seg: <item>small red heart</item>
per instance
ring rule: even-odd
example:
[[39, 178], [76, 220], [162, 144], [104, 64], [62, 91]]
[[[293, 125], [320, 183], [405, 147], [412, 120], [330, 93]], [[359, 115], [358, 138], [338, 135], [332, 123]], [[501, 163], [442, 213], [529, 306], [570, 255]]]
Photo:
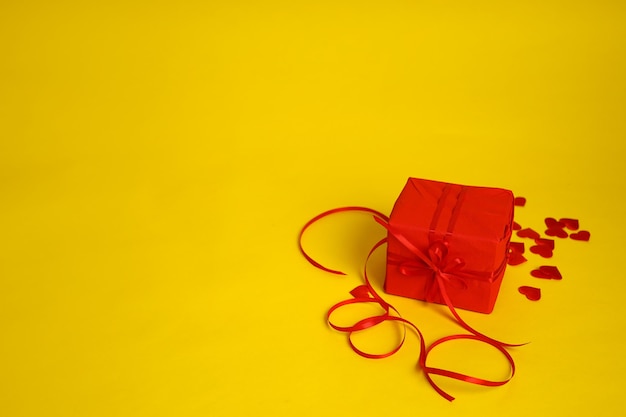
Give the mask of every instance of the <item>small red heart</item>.
[[527, 297], [527, 299], [531, 300], [532, 301], [536, 301], [540, 299], [541, 297], [541, 292], [539, 288], [532, 287], [528, 286], [520, 286], [518, 289], [519, 292]]
[[578, 230], [579, 226], [579, 221], [576, 219], [566, 218], [562, 218], [558, 221], [563, 224], [564, 224], [565, 227], [571, 230]]
[[510, 242], [509, 246], [510, 250], [510, 252], [516, 252], [521, 254], [524, 253], [525, 249], [525, 246], [523, 242]]
[[556, 266], [540, 266], [539, 269], [536, 269], [530, 272], [533, 277], [547, 279], [561, 280], [562, 276], [560, 272]]
[[539, 238], [540, 239], [535, 239], [535, 243], [538, 245], [545, 246], [549, 247], [550, 249], [554, 249], [555, 245], [554, 246], [554, 241], [553, 239], [549, 239]]
[[507, 264], [513, 266], [521, 264], [527, 261], [527, 260], [522, 254], [518, 252], [514, 251], [510, 252], [507, 260]]
[[579, 231], [570, 235], [570, 238], [574, 240], [585, 241], [589, 241], [590, 237], [590, 232], [583, 230]]
[[559, 221], [558, 221], [554, 218], [549, 217], [544, 220], [546, 225], [549, 229], [556, 228], [562, 228], [566, 225], [565, 224]]
[[553, 256], [553, 248], [552, 250], [549, 246], [543, 245], [536, 245], [531, 247], [530, 248], [530, 252], [537, 254], [544, 258], [549, 258]]
[[555, 236], [560, 238], [564, 238], [568, 236], [568, 233], [564, 229], [565, 223], [558, 221], [554, 218], [547, 217], [549, 218], [545, 218], [545, 223], [548, 229], [545, 232], [546, 235], [551, 236]]
[[526, 199], [523, 197], [515, 197], [514, 201], [514, 205], [517, 206], [521, 206], [519, 207], [525, 206], [526, 202]]
[[513, 225], [512, 230], [521, 230], [521, 225], [515, 222], [513, 222]]
[[565, 238], [569, 235], [568, 234], [563, 228], [550, 228], [545, 231], [546, 236], [553, 236], [561, 238]]
[[539, 233], [530, 228], [528, 228], [517, 231], [517, 236], [520, 237], [527, 238], [538, 239], [541, 237]]

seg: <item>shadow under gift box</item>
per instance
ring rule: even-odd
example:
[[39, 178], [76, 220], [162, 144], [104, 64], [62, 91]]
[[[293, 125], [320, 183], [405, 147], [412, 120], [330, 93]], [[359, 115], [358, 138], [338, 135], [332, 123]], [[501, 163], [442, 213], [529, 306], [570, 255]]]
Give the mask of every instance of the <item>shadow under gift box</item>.
[[[386, 293], [437, 303], [445, 304], [437, 279], [435, 269], [440, 270], [439, 277], [453, 307], [490, 314], [494, 307], [506, 266], [512, 229], [514, 206], [514, 197], [511, 191], [497, 188], [467, 186], [414, 178], [410, 178], [395, 203], [389, 222], [389, 226], [385, 288]], [[430, 266], [414, 253], [417, 249], [430, 260]]]

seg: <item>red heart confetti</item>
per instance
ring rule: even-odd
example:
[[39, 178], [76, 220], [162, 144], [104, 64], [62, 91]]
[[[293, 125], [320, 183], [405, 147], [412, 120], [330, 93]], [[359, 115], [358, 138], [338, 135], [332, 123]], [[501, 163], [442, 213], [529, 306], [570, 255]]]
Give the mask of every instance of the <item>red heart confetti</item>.
[[508, 265], [518, 265], [527, 261], [527, 259], [522, 255], [525, 251], [525, 247], [523, 242], [510, 242], [509, 247], [509, 255], [507, 261]]
[[574, 240], [585, 241], [589, 241], [590, 237], [590, 232], [583, 230], [579, 231], [570, 235], [570, 238]]
[[536, 245], [531, 247], [530, 248], [530, 252], [537, 254], [544, 258], [549, 258], [553, 256], [553, 248], [552, 250], [549, 246], [541, 245]]
[[539, 269], [534, 269], [536, 270], [531, 271], [531, 275], [537, 278], [548, 279], [561, 280], [562, 276], [560, 272], [556, 266], [540, 266]]
[[[551, 217], [544, 218], [544, 221], [546, 226], [545, 235], [551, 237], [565, 238], [569, 237], [574, 240], [585, 241], [589, 241], [590, 237], [590, 232], [585, 230], [579, 230], [579, 220], [572, 218], [562, 218], [558, 219]], [[531, 253], [539, 255], [545, 258], [552, 258], [555, 247], [555, 243], [554, 239], [542, 238], [540, 234], [531, 228], [523, 228], [518, 222], [513, 222], [513, 229], [519, 238], [532, 238], [536, 243], [528, 249]], [[523, 242], [510, 242], [507, 260], [508, 265], [517, 265], [527, 261], [523, 255], [525, 247]], [[562, 275], [556, 266], [547, 266], [545, 265], [531, 271], [531, 276], [537, 278], [555, 280], [562, 280]], [[538, 301], [541, 297], [541, 289], [529, 286], [519, 286], [518, 291], [532, 301]], [[525, 197], [516, 197], [514, 200], [514, 206], [523, 206], [527, 203]]]
[[541, 290], [538, 288], [527, 286], [519, 286], [518, 291], [522, 294], [526, 296], [526, 298], [532, 301], [536, 301], [540, 299], [541, 297]]
[[579, 221], [576, 219], [566, 218], [562, 218], [558, 221], [561, 223], [568, 229], [573, 230], [578, 230], [579, 228]]
[[567, 233], [565, 229], [566, 224], [560, 220], [558, 220], [552, 217], [546, 217], [545, 222], [548, 228], [545, 233], [549, 236], [554, 236], [558, 237], [563, 238], [567, 237]]
[[554, 240], [540, 238], [535, 240], [536, 245], [531, 247], [530, 250], [532, 253], [537, 254], [545, 258], [549, 258], [553, 256], [554, 244]]
[[561, 228], [565, 227], [565, 223], [558, 221], [554, 218], [548, 217], [549, 218], [545, 218], [544, 222], [549, 229], [556, 228]]
[[546, 235], [551, 236], [555, 236], [561, 238], [565, 238], [569, 235], [564, 229], [565, 223], [558, 221], [554, 218], [549, 217], [545, 219], [545, 223], [548, 229], [545, 232]]
[[518, 237], [527, 238], [538, 239], [541, 237], [539, 233], [530, 228], [520, 230], [516, 232]]
[[525, 246], [523, 242], [510, 242], [510, 252], [524, 253], [525, 249]]
[[535, 239], [535, 243], [538, 245], [545, 246], [549, 247], [550, 249], [554, 249], [555, 246], [554, 241], [553, 239], [549, 239], [539, 238], [540, 239]]
[[561, 238], [565, 238], [568, 237], [568, 234], [565, 230], [561, 228], [553, 228], [551, 229], [547, 229], [544, 233], [548, 236], [553, 236]]
[[513, 266], [518, 265], [527, 261], [527, 260], [521, 253], [517, 252], [511, 252], [508, 257], [507, 262], [508, 265], [512, 265]]

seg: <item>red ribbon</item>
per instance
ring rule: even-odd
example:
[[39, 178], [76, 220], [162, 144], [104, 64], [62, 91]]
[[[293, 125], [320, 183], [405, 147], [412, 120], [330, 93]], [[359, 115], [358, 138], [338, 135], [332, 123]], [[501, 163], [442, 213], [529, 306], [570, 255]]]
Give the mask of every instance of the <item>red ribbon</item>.
[[[501, 386], [511, 380], [515, 373], [515, 365], [513, 359], [505, 348], [521, 345], [504, 343], [491, 338], [477, 331], [463, 321], [454, 308], [445, 288], [445, 284], [456, 281], [464, 283], [463, 276], [458, 273], [464, 263], [461, 258], [455, 258], [449, 264], [447, 258], [447, 248], [444, 242], [436, 242], [428, 249], [428, 256], [418, 249], [401, 234], [388, 224], [388, 217], [377, 211], [362, 207], [343, 207], [324, 212], [307, 222], [299, 234], [299, 248], [306, 259], [316, 267], [331, 273], [345, 275], [345, 273], [324, 267], [307, 255], [302, 246], [302, 235], [307, 228], [320, 219], [334, 213], [349, 211], [363, 211], [375, 214], [374, 219], [385, 228], [422, 262], [433, 271], [434, 279], [432, 285], [438, 289], [444, 301], [459, 324], [472, 334], [460, 334], [448, 336], [438, 339], [426, 348], [423, 335], [416, 325], [400, 316], [398, 310], [384, 300], [372, 287], [367, 274], [367, 264], [372, 254], [381, 246], [387, 242], [387, 238], [381, 240], [372, 247], [365, 261], [364, 274], [365, 285], [360, 286], [351, 291], [353, 298], [339, 302], [330, 308], [327, 314], [327, 320], [330, 326], [336, 330], [347, 333], [350, 347], [359, 355], [367, 358], [378, 359], [389, 357], [399, 351], [405, 342], [407, 326], [415, 330], [419, 337], [420, 349], [418, 364], [423, 371], [429, 384], [442, 396], [451, 402], [455, 398], [440, 388], [433, 380], [431, 375], [438, 375], [484, 386]], [[510, 365], [510, 376], [502, 381], [492, 381], [426, 365], [428, 354], [437, 346], [447, 342], [464, 339], [474, 340], [491, 345], [503, 354]], [[354, 332], [368, 329], [388, 321], [400, 322], [404, 328], [402, 337], [398, 345], [383, 354], [368, 353], [356, 347], [351, 337]], [[331, 315], [339, 308], [356, 303], [376, 303], [384, 310], [382, 314], [361, 319], [352, 326], [338, 326], [331, 322]], [[397, 315], [391, 315], [392, 310]]]
[[307, 222], [301, 230], [298, 238], [299, 248], [303, 256], [314, 266], [327, 272], [340, 275], [347, 275], [343, 272], [327, 268], [317, 262], [306, 253], [302, 245], [302, 238], [306, 230], [313, 224], [325, 217], [335, 213], [350, 211], [361, 211], [371, 213], [375, 215], [375, 218], [381, 218], [387, 222], [389, 221], [389, 217], [375, 210], [364, 207], [356, 206], [349, 206], [328, 210], [316, 216]]

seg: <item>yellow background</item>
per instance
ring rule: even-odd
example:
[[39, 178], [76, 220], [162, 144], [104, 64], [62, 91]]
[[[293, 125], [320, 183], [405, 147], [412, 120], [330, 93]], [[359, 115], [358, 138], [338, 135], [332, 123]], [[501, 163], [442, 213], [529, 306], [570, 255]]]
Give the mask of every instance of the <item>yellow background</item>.
[[[461, 2], [413, 1], [124, 2], [102, 6], [63, 2], [1, 2], [0, 13], [0, 414], [7, 416], [230, 416], [242, 415], [327, 416], [495, 416], [623, 414], [626, 285], [623, 270], [626, 137], [626, 11], [620, 1]], [[379, 362], [358, 357], [348, 348], [344, 335], [330, 330], [323, 321], [326, 310], [362, 281], [360, 271], [367, 248], [384, 233], [367, 215], [340, 215], [320, 223], [304, 237], [308, 250], [321, 262], [349, 273], [339, 278], [314, 269], [298, 253], [295, 237], [305, 221], [321, 211], [344, 205], [363, 205], [389, 213], [408, 176], [475, 185], [504, 187], [528, 198], [528, 205], [515, 214], [519, 222], [541, 231], [544, 216], [577, 217], [592, 234], [591, 242], [559, 241], [552, 261], [529, 255], [529, 263], [508, 269], [495, 311], [489, 316], [462, 311], [464, 319], [495, 338], [532, 344], [512, 351], [519, 370], [511, 384], [491, 389], [438, 379], [458, 400], [450, 404], [435, 393], [415, 368], [418, 344], [412, 333], [400, 354]], [[434, 364], [493, 378], [506, 377], [507, 365], [498, 354], [475, 344], [461, 342], [443, 347], [431, 358]], [[387, 296], [403, 315], [420, 326], [428, 342], [460, 330], [439, 306]], [[530, 278], [529, 270], [543, 264], [557, 264], [565, 277], [560, 282]], [[360, 344], [382, 349], [394, 330], [381, 328], [379, 337], [358, 336]], [[541, 286], [543, 299], [533, 303], [516, 292], [519, 285]], [[374, 286], [381, 287], [384, 252], [371, 263]]]

